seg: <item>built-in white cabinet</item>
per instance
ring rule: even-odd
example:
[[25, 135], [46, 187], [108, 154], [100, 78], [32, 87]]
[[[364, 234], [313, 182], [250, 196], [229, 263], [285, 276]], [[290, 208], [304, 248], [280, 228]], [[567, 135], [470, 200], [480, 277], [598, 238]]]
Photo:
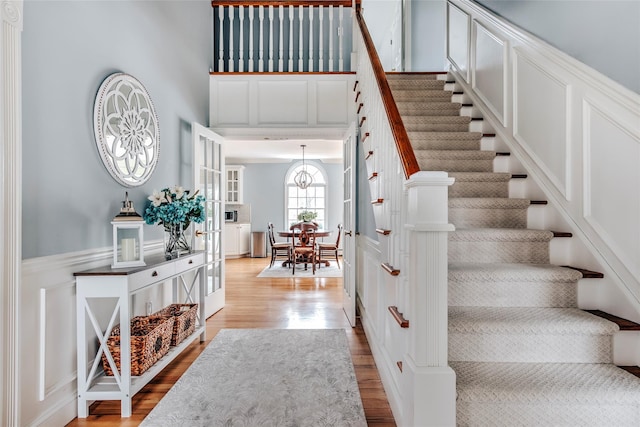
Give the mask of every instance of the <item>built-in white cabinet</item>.
[[228, 258], [240, 257], [248, 255], [250, 251], [250, 243], [251, 225], [246, 223], [238, 224], [240, 223], [227, 223], [225, 226], [225, 257]]
[[243, 204], [243, 178], [244, 166], [238, 165], [226, 165], [226, 181], [225, 202], [231, 204]]

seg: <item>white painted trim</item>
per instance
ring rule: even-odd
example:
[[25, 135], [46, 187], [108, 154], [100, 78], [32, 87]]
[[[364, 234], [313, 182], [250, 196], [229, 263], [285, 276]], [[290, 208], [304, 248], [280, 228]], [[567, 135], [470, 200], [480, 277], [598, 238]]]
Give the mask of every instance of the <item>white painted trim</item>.
[[50, 397], [56, 392], [77, 379], [77, 372], [68, 376], [52, 385], [47, 386], [46, 381], [46, 363], [47, 357], [46, 336], [46, 300], [48, 291], [59, 290], [66, 288], [75, 288], [75, 281], [71, 281], [55, 286], [41, 287], [39, 293], [39, 334], [38, 344], [39, 342], [38, 354], [39, 358], [38, 391], [39, 400], [42, 401]]
[[3, 397], [0, 412], [0, 424], [9, 427], [20, 425], [20, 398], [21, 394], [20, 377], [20, 309], [22, 210], [22, 94], [21, 36], [23, 25], [23, 0], [4, 0], [1, 5], [2, 27], [0, 31], [1, 59], [0, 80], [2, 81], [0, 106], [2, 137], [1, 166], [3, 173], [2, 178], [0, 214], [2, 223], [0, 234], [1, 279], [0, 306], [2, 310], [0, 345], [0, 361], [1, 365], [0, 380]]

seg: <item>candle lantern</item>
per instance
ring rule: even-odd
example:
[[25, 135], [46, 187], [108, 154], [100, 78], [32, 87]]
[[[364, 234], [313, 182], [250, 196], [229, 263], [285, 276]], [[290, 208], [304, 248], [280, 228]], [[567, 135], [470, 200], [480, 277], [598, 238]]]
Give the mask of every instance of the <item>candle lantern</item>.
[[135, 210], [133, 206], [133, 202], [129, 201], [127, 192], [120, 212], [111, 223], [113, 227], [113, 259], [112, 268], [125, 268], [146, 265], [144, 261], [144, 249], [143, 230], [144, 220]]

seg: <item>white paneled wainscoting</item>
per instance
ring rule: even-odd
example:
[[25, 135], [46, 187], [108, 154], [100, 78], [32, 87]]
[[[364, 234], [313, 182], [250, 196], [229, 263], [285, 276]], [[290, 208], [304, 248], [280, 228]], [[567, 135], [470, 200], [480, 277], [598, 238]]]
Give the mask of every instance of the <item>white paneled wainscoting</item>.
[[[20, 326], [20, 352], [21, 356], [20, 383], [20, 426], [63, 426], [76, 417], [78, 405], [76, 363], [76, 341], [75, 278], [72, 273], [111, 264], [112, 259], [111, 247], [23, 260], [22, 271]], [[141, 291], [132, 301], [132, 315], [145, 315], [148, 308], [145, 303], [150, 302], [153, 311], [160, 310], [171, 297], [171, 280], [152, 292]], [[162, 249], [162, 241], [150, 241], [145, 246], [145, 254], [159, 253]]]
[[624, 88], [605, 76], [491, 13], [474, 2], [466, 0], [449, 0], [447, 4], [447, 54], [456, 83], [467, 97], [464, 102], [472, 103], [496, 135], [496, 144], [512, 154], [557, 212], [554, 218], [548, 216], [544, 221], [552, 228], [571, 231], [579, 243], [564, 249], [572, 252], [573, 259], [583, 259], [583, 267], [604, 272], [605, 276], [598, 288], [580, 295], [582, 308], [595, 307], [638, 322], [640, 317], [640, 175], [640, 95]]

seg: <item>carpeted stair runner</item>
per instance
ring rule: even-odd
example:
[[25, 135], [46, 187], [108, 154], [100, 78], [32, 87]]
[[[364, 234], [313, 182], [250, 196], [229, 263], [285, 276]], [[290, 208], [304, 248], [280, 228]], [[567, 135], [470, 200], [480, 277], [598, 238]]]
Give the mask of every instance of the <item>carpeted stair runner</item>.
[[577, 308], [577, 282], [583, 277], [579, 271], [550, 264], [549, 244], [555, 233], [527, 228], [528, 199], [509, 199], [510, 173], [493, 173], [494, 151], [480, 151], [481, 133], [469, 131], [471, 118], [460, 116], [461, 102], [451, 102], [454, 93], [433, 75], [389, 73], [387, 78], [422, 170], [446, 170], [456, 180], [449, 190], [450, 220], [457, 228], [449, 237], [449, 360], [457, 378], [457, 426], [556, 426], [560, 425], [591, 426], [640, 426], [640, 379], [612, 364], [612, 337], [618, 330], [618, 325]]

